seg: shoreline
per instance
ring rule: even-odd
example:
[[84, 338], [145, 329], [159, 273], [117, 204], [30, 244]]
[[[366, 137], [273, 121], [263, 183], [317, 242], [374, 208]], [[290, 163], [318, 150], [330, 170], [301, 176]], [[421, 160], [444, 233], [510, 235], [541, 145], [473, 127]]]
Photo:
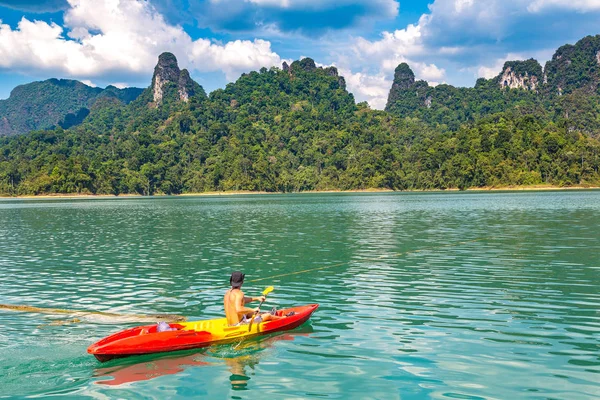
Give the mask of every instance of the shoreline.
[[[416, 190], [406, 190], [402, 191], [387, 189], [374, 189], [338, 190], [317, 190], [285, 193], [281, 192], [249, 191], [233, 191], [215, 192], [185, 193], [176, 195], [156, 194], [149, 196], [144, 196], [137, 194], [121, 194], [117, 196], [108, 194], [60, 194], [62, 193], [37, 195], [7, 196], [0, 195], [0, 200], [21, 199], [119, 199], [149, 197], [184, 197], [217, 196], [252, 195], [294, 194], [344, 193], [428, 193], [461, 192], [458, 188], [440, 189]], [[509, 192], [538, 191], [598, 190], [600, 187], [596, 186], [576, 186], [564, 187], [548, 185], [534, 185], [530, 186], [509, 186], [491, 187], [469, 188], [462, 191], [465, 192], [498, 192], [502, 191]]]

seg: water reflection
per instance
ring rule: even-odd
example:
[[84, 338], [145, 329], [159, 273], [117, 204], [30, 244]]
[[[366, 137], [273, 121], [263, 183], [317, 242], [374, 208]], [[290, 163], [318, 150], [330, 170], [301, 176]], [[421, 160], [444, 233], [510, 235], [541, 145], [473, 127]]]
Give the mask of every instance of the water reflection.
[[103, 368], [95, 368], [94, 377], [99, 377], [107, 380], [99, 380], [94, 383], [102, 385], [118, 386], [129, 383], [150, 380], [162, 376], [174, 374], [184, 371], [187, 367], [208, 365], [209, 363], [205, 361], [202, 352], [195, 352], [191, 354], [178, 352], [177, 355], [159, 356], [158, 357], [146, 356], [144, 361], [139, 361], [133, 364], [121, 365]]
[[223, 361], [231, 374], [229, 380], [233, 391], [248, 390], [249, 381], [251, 380], [250, 375], [254, 376], [255, 368], [263, 358], [267, 356], [265, 350], [272, 348], [276, 342], [283, 341], [293, 341], [295, 337], [304, 336], [308, 336], [313, 330], [312, 325], [306, 325], [291, 332], [264, 338], [260, 340], [247, 340], [231, 345], [215, 347], [211, 353], [212, 356]]
[[233, 390], [247, 390], [248, 382], [250, 380], [249, 373], [246, 372], [247, 368], [254, 370], [254, 366], [258, 365], [260, 356], [253, 354], [241, 356], [231, 358], [224, 358], [224, 361], [231, 373], [230, 379], [231, 386]]

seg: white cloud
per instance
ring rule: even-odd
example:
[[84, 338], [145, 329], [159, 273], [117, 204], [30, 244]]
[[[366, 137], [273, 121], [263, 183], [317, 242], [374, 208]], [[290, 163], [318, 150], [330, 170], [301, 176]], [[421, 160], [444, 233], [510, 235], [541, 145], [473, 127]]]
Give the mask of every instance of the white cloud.
[[14, 30], [7, 24], [0, 25], [0, 66], [6, 68], [16, 68], [38, 72], [61, 73], [72, 77], [87, 78], [111, 74], [140, 75], [149, 73], [161, 52], [170, 51], [176, 55], [182, 67], [191, 67], [201, 72], [223, 71], [229, 80], [235, 79], [242, 72], [266, 66], [280, 65], [281, 59], [271, 48], [270, 42], [262, 40], [238, 40], [221, 45], [205, 39], [192, 40], [182, 27], [169, 25], [159, 13], [147, 2], [138, 0], [69, 0], [70, 7], [64, 15], [65, 27], [40, 21], [33, 21], [23, 18]]
[[531, 12], [539, 12], [547, 9], [558, 8], [574, 10], [580, 12], [592, 11], [596, 10], [600, 10], [600, 1], [596, 0], [535, 0], [526, 8]]
[[[255, 34], [278, 36], [292, 35], [297, 37], [302, 36], [313, 38], [322, 37], [329, 33], [344, 30], [352, 31], [373, 25], [379, 21], [393, 20], [399, 14], [399, 0], [214, 0], [204, 1], [170, 0], [179, 2], [184, 9], [189, 4], [189, 13], [188, 20], [195, 19], [200, 27], [222, 32], [251, 32]], [[168, 9], [162, 8], [168, 15], [172, 12]]]
[[[262, 7], [269, 7], [285, 9], [291, 9], [307, 11], [308, 10], [317, 10], [332, 9], [350, 5], [375, 6], [381, 12], [391, 17], [395, 17], [398, 13], [399, 8], [399, 4], [397, 0], [244, 0], [245, 3], [250, 3]], [[212, 0], [211, 3], [218, 3], [225, 2], [228, 0]]]
[[371, 41], [361, 38], [357, 39], [355, 48], [358, 55], [362, 57], [376, 57], [380, 58], [392, 56], [393, 57], [405, 57], [411, 55], [421, 54], [424, 50], [421, 38], [421, 26], [409, 24], [405, 29], [400, 29], [393, 32], [383, 32], [381, 40], [375, 41]]
[[492, 64], [482, 65], [468, 69], [468, 70], [475, 71], [476, 78], [480, 78], [482, 77], [488, 79], [494, 78], [500, 74], [504, 65], [507, 61], [522, 60], [526, 58], [520, 54], [510, 53], [505, 56], [501, 58], [494, 60]]
[[221, 70], [225, 73], [228, 80], [232, 81], [239, 77], [241, 71], [245, 71], [256, 70], [263, 66], [271, 66], [275, 65], [280, 66], [282, 61], [278, 54], [272, 51], [270, 42], [256, 38], [253, 42], [237, 40], [229, 42], [223, 46], [212, 43], [208, 40], [200, 39], [194, 42], [191, 49], [190, 57], [190, 61], [198, 71], [209, 72], [207, 71]]
[[[20, 67], [27, 67], [33, 64], [42, 69], [48, 69], [60, 63], [67, 70], [71, 69], [74, 61], [74, 56], [67, 60], [71, 52], [77, 51], [77, 43], [65, 41], [62, 37], [62, 28], [54, 23], [50, 24], [39, 21], [30, 21], [24, 18], [18, 24], [18, 29], [12, 30], [8, 24], [0, 24], [0, 66], [5, 68]], [[54, 46], [56, 42], [61, 42], [61, 46]]]
[[389, 91], [392, 85], [392, 80], [388, 78], [385, 74], [370, 75], [362, 72], [354, 73], [349, 70], [340, 67], [339, 71], [346, 81], [348, 90], [353, 93], [357, 100], [358, 101], [367, 101], [372, 108], [377, 109], [381, 109], [385, 108]]
[[[429, 7], [430, 12], [422, 17], [419, 23], [426, 38], [433, 42], [442, 43], [449, 41], [462, 41], [474, 43], [491, 39], [502, 40], [513, 35], [517, 32], [522, 37], [528, 34], [545, 34], [550, 28], [550, 35], [556, 36], [552, 21], [564, 20], [566, 15], [561, 13], [583, 13], [600, 11], [600, 0], [435, 0]], [[563, 28], [563, 35], [570, 31], [576, 31], [578, 27], [574, 20], [567, 29]]]
[[474, 2], [474, 0], [455, 0], [454, 5], [455, 11], [458, 13], [462, 12], [464, 9], [468, 9], [469, 7], [473, 6]]
[[119, 89], [123, 89], [128, 87], [129, 85], [125, 84], [127, 83], [119, 82], [115, 82], [110, 85], [114, 86]]
[[352, 72], [351, 67], [340, 68], [339, 72], [346, 79], [348, 90], [353, 93], [358, 101], [367, 101], [373, 109], [384, 109], [387, 101], [388, 94], [393, 82], [393, 71], [401, 62], [407, 62], [411, 68], [415, 73], [416, 79], [424, 79], [432, 86], [438, 85], [440, 81], [444, 81], [446, 73], [445, 69], [437, 67], [436, 65], [413, 61], [403, 58], [396, 59], [387, 59], [382, 61], [377, 72], [373, 74], [367, 71], [359, 72]]
[[[473, 76], [491, 78], [500, 73], [504, 63], [509, 60], [535, 58], [543, 64], [559, 46], [591, 33], [596, 34], [600, 7], [600, 0], [434, 0], [429, 6], [429, 12], [421, 16], [417, 24], [412, 24], [403, 29], [382, 32], [379, 40], [356, 38], [350, 50], [337, 56], [337, 61], [349, 72], [348, 85], [355, 93], [358, 100], [368, 100], [374, 108], [380, 108], [387, 96], [376, 83], [386, 81], [391, 84], [394, 70], [399, 63], [406, 62], [414, 71], [417, 79], [427, 80], [431, 85], [448, 80], [448, 68], [453, 79], [464, 85], [474, 85]], [[460, 72], [467, 72], [469, 77], [461, 76]], [[570, 18], [569, 23], [565, 23], [565, 18]]]
[[[410, 24], [404, 29], [400, 29], [393, 32], [383, 32], [380, 40], [371, 41], [363, 38], [357, 38], [353, 47], [354, 57], [341, 57], [344, 66], [341, 70], [347, 81], [349, 90], [353, 92], [359, 101], [368, 101], [372, 108], [383, 109], [387, 101], [388, 94], [391, 87], [395, 68], [402, 62], [408, 63], [415, 73], [416, 79], [423, 79], [435, 84], [445, 79], [446, 71], [435, 64], [419, 61], [421, 57], [427, 55], [428, 50], [424, 42], [422, 32], [427, 23], [422, 17], [420, 23], [416, 25]], [[445, 47], [444, 52], [454, 54], [461, 50], [457, 48]], [[351, 72], [358, 68], [362, 72]]]
[[[388, 93], [393, 81], [388, 79], [385, 74], [372, 75], [362, 72], [353, 73], [350, 69], [343, 68], [333, 64], [323, 64], [315, 62], [317, 67], [325, 68], [333, 66], [337, 68], [339, 75], [343, 76], [346, 82], [347, 90], [353, 94], [358, 102], [367, 101], [372, 108], [379, 109], [385, 108]], [[303, 56], [299, 59], [307, 58]]]
[[490, 79], [498, 75], [501, 70], [503, 65], [505, 61], [501, 61], [500, 63], [496, 63], [496, 64], [490, 67], [491, 66], [481, 66], [477, 68], [476, 77], [481, 78], [482, 77], [486, 79]]
[[429, 40], [438, 41], [442, 43], [453, 39], [466, 40], [478, 40], [482, 38], [492, 38], [496, 39], [502, 37], [506, 34], [505, 25], [505, 18], [510, 15], [514, 16], [516, 10], [523, 9], [521, 3], [528, 0], [437, 0], [429, 5], [430, 13], [422, 15], [419, 25], [423, 31], [423, 35]]
[[446, 73], [445, 69], [437, 67], [435, 64], [417, 63], [413, 63], [416, 70], [416, 77], [421, 78], [428, 81], [439, 80], [443, 79]]
[[289, 8], [293, 1], [294, 0], [243, 0], [246, 2], [256, 4], [260, 6], [271, 6], [283, 8]]

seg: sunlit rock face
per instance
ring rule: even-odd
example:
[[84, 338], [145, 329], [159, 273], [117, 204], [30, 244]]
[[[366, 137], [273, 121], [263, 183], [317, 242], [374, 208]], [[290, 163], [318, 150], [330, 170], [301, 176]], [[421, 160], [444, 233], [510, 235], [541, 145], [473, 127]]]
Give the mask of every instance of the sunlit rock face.
[[524, 61], [513, 61], [505, 63], [503, 70], [497, 79], [501, 88], [513, 89], [536, 90], [544, 79], [542, 68], [540, 64], [535, 59], [531, 59]]
[[177, 89], [178, 100], [186, 102], [189, 101], [189, 98], [197, 94], [205, 94], [201, 86], [191, 79], [189, 73], [186, 69], [180, 70], [175, 56], [171, 53], [165, 52], [160, 55], [153, 74], [152, 85], [153, 99], [154, 103], [158, 105], [162, 102], [165, 95], [165, 88], [167, 84], [171, 84], [176, 85]]

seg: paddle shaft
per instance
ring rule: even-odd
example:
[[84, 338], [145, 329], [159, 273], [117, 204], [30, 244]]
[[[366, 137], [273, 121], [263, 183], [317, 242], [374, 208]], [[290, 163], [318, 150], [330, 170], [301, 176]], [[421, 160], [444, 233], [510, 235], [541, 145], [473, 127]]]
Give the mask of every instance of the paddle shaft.
[[254, 319], [258, 314], [260, 312], [260, 308], [265, 300], [266, 300], [266, 295], [263, 295], [264, 299], [262, 300], [261, 301], [259, 305], [257, 310], [252, 317], [249, 324], [249, 328], [248, 330], [250, 333]]

